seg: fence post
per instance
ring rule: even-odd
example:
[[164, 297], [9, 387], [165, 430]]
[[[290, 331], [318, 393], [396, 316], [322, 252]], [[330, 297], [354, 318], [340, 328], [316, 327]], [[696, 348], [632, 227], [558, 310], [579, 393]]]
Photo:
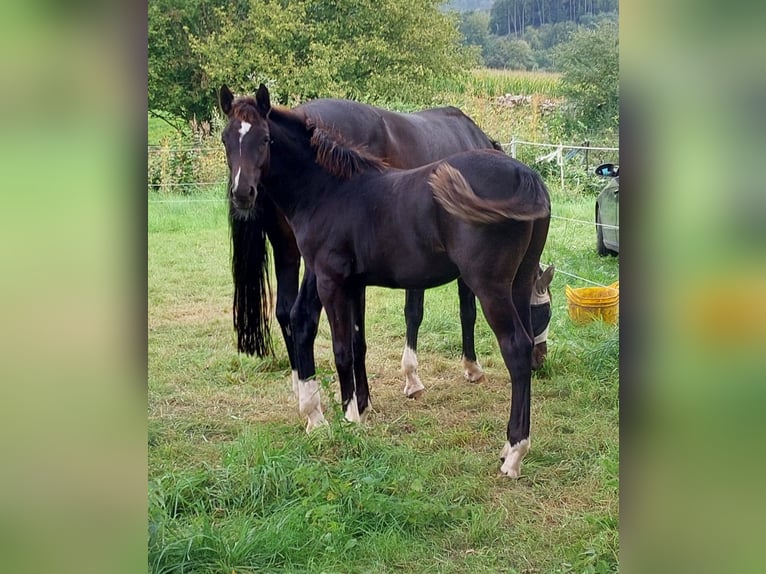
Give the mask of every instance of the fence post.
[[515, 159], [516, 159], [516, 140], [515, 136], [512, 136], [511, 145], [511, 157]]
[[563, 145], [559, 143], [557, 150], [557, 162], [560, 168], [560, 173], [561, 189], [564, 190], [564, 172], [563, 149]]

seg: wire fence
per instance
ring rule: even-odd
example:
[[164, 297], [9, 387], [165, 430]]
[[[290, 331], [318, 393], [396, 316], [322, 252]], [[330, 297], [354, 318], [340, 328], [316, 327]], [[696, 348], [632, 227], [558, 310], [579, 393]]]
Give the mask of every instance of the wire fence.
[[[223, 203], [227, 201], [223, 192], [220, 198], [194, 198], [194, 192], [207, 191], [214, 187], [222, 189], [228, 184], [222, 166], [226, 165], [222, 148], [197, 145], [177, 146], [150, 145], [149, 150], [149, 190], [153, 192], [148, 199], [148, 204], [195, 203]], [[502, 144], [503, 149], [513, 157], [537, 168], [553, 165], [557, 168], [562, 189], [566, 188], [568, 171], [574, 171], [580, 176], [590, 172], [590, 167], [609, 162], [618, 163], [619, 147], [597, 147], [586, 145], [570, 145], [530, 142], [513, 138], [510, 142]], [[565, 224], [560, 234], [562, 241], [569, 242], [574, 240], [569, 229], [569, 224], [576, 226], [585, 226], [594, 231], [598, 224], [604, 229], [619, 230], [619, 225], [599, 224], [594, 221], [568, 217], [552, 213], [551, 219]], [[587, 278], [560, 267], [560, 263], [556, 261], [556, 272], [590, 285], [606, 287], [606, 284]], [[540, 148], [546, 152], [540, 155]]]
[[[591, 146], [587, 141], [580, 145], [571, 145], [531, 142], [517, 139], [514, 136], [510, 142], [502, 144], [503, 149], [513, 157], [523, 162], [541, 169], [549, 165], [555, 165], [558, 169], [559, 180], [562, 189], [566, 188], [567, 180], [567, 173], [575, 173], [579, 176], [590, 173], [590, 168], [606, 162], [618, 163], [619, 148], [613, 147]], [[541, 155], [538, 148], [542, 148], [546, 152]]]

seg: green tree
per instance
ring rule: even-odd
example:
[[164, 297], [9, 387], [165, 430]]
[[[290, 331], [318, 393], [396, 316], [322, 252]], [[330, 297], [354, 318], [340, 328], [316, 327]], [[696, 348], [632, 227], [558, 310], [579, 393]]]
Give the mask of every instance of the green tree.
[[480, 11], [471, 11], [460, 14], [459, 19], [459, 30], [463, 37], [463, 43], [466, 45], [472, 45], [484, 48], [488, 44], [489, 38], [489, 13]]
[[475, 60], [473, 52], [461, 46], [455, 15], [439, 12], [440, 0], [310, 0], [302, 2], [252, 0], [246, 17], [235, 20], [227, 17], [226, 10], [218, 9], [217, 14], [222, 23], [220, 29], [206, 36], [191, 35], [191, 46], [210, 82], [217, 84], [225, 82], [239, 91], [253, 92], [261, 81], [269, 85], [275, 99], [283, 103], [315, 97], [346, 97], [379, 103], [394, 102], [424, 103], [429, 101], [436, 81], [460, 76]]
[[532, 50], [527, 42], [523, 40], [504, 37], [492, 37], [484, 57], [486, 67], [519, 70], [526, 70], [534, 68], [535, 64], [535, 59]]
[[225, 7], [231, 18], [242, 14], [248, 0], [149, 0], [148, 9], [148, 106], [151, 111], [168, 119], [190, 120], [194, 117], [208, 120], [215, 101], [215, 94], [209, 85], [199, 57], [192, 52], [188, 39], [188, 30], [199, 37], [204, 37], [218, 26], [214, 7]]
[[557, 48], [557, 59], [562, 72], [562, 90], [569, 101], [562, 113], [563, 126], [567, 135], [589, 136], [600, 133], [617, 133], [619, 126], [619, 42], [617, 24], [605, 20], [593, 29], [580, 29], [573, 34], [570, 41]]

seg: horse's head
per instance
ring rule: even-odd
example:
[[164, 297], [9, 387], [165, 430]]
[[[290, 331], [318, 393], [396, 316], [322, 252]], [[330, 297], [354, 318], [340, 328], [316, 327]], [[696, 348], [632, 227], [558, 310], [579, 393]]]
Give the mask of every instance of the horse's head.
[[229, 169], [229, 198], [232, 204], [238, 211], [247, 212], [254, 206], [261, 180], [268, 170], [270, 159], [270, 145], [271, 139], [268, 118], [271, 108], [269, 92], [265, 86], [261, 83], [255, 97], [242, 97], [235, 99], [232, 93], [226, 85], [222, 86], [219, 93], [221, 110], [226, 114], [228, 121], [222, 133], [222, 139]]
[[531, 300], [532, 322], [534, 337], [534, 344], [532, 364], [532, 368], [536, 370], [541, 366], [547, 354], [547, 339], [548, 329], [551, 317], [551, 298], [550, 285], [552, 281], [555, 270], [555, 266], [551, 265], [543, 271], [540, 267], [535, 281]]

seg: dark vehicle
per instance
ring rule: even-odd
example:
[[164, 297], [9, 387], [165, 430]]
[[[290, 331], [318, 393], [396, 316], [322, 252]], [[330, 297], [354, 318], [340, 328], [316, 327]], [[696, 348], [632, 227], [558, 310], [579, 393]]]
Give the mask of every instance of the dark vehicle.
[[597, 246], [597, 253], [602, 256], [619, 254], [619, 166], [609, 163], [598, 165], [594, 172], [598, 175], [609, 178], [606, 184], [596, 199], [595, 214]]

